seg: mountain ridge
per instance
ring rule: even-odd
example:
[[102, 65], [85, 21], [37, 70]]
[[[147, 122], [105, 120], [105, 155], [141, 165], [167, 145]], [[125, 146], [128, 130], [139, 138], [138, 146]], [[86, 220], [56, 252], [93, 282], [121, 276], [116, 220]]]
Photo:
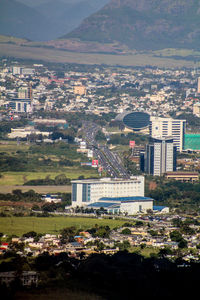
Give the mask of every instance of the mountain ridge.
[[74, 38], [83, 41], [93, 41], [107, 43], [119, 42], [123, 45], [127, 45], [130, 49], [143, 50], [152, 50], [166, 48], [191, 48], [198, 49], [200, 46], [200, 0], [192, 0], [188, 1], [184, 0], [112, 0], [101, 9], [84, 20], [79, 27], [78, 27], [70, 33], [61, 37], [68, 39]]

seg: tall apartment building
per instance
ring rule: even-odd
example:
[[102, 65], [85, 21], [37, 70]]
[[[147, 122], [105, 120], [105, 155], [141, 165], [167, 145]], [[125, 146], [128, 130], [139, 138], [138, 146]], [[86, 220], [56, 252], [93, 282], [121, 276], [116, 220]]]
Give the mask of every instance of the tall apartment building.
[[20, 88], [19, 86], [18, 93], [18, 98], [21, 99], [32, 99], [32, 87], [30, 86], [21, 86]]
[[121, 179], [116, 179], [106, 178], [98, 179], [76, 180], [72, 181], [72, 207], [79, 206], [84, 206], [93, 203], [98, 202], [99, 199], [103, 197], [108, 197], [112, 198], [117, 197], [128, 197], [139, 196], [144, 197], [144, 176], [135, 176], [135, 177], [127, 180]]
[[176, 147], [174, 146], [173, 139], [172, 137], [167, 137], [165, 138], [150, 138], [149, 144], [146, 145], [146, 149], [145, 153], [141, 156], [141, 170], [148, 174], [151, 174], [155, 176], [160, 176], [165, 173], [168, 172], [176, 171]]
[[176, 146], [177, 150], [177, 151], [181, 152], [184, 148], [184, 139], [186, 124], [186, 120], [182, 120], [169, 118], [163, 118], [154, 116], [150, 116], [150, 123], [149, 128], [150, 136], [154, 138], [162, 138], [169, 137], [169, 136], [173, 137], [174, 146]]

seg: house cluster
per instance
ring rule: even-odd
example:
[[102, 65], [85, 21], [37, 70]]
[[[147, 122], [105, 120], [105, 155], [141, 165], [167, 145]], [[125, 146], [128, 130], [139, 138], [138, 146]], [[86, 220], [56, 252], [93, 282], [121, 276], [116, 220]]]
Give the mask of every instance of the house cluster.
[[99, 67], [85, 71], [69, 71], [60, 73], [52, 70], [41, 64], [35, 64], [28, 68], [25, 66], [15, 66], [17, 62], [6, 64], [6, 60], [0, 70], [0, 106], [6, 108], [15, 113], [27, 112], [31, 114], [35, 111], [42, 109], [46, 111], [56, 110], [71, 112], [83, 110], [88, 113], [99, 114], [113, 112], [120, 113], [127, 110], [148, 111], [151, 115], [156, 111], [157, 114], [166, 115], [173, 112], [189, 111], [193, 113], [193, 106], [199, 102], [198, 83], [198, 74], [192, 70], [182, 70], [160, 69], [144, 68], [126, 69]]
[[[60, 253], [65, 252], [72, 257], [79, 258], [82, 254], [86, 257], [93, 253], [98, 253], [113, 254], [122, 249], [123, 244], [128, 242], [129, 247], [135, 247], [139, 248], [146, 247], [158, 249], [169, 248], [173, 251], [178, 249], [179, 245], [178, 241], [174, 241], [170, 234], [181, 229], [173, 225], [172, 216], [146, 216], [138, 217], [134, 226], [127, 218], [127, 220], [122, 227], [116, 228], [110, 231], [105, 235], [98, 234], [94, 235], [87, 231], [80, 231], [78, 235], [71, 236], [70, 239], [63, 239], [62, 235], [45, 234], [39, 238], [29, 237], [13, 238], [11, 242], [7, 243], [2, 243], [0, 250], [1, 255], [13, 248], [13, 245], [23, 245], [23, 247], [17, 247], [21, 249], [16, 252], [20, 255], [27, 255], [35, 257], [47, 251], [51, 255], [57, 255]], [[200, 234], [198, 225], [190, 225], [190, 229], [192, 229], [193, 233], [187, 234], [182, 234], [183, 239], [187, 242], [187, 250], [185, 254], [185, 259], [189, 259], [192, 253], [194, 259], [199, 259], [200, 254], [199, 243]]]

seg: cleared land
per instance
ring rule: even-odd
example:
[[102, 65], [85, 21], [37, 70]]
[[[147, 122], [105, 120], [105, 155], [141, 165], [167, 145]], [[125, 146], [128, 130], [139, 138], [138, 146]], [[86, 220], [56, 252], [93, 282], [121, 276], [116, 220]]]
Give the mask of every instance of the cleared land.
[[0, 188], [0, 193], [7, 194], [5, 193], [10, 193], [14, 190], [19, 189], [23, 191], [21, 192], [26, 192], [30, 190], [34, 190], [35, 192], [40, 194], [51, 193], [70, 193], [71, 191], [71, 185], [53, 186], [49, 185], [45, 186], [23, 186], [17, 185], [19, 186], [13, 185], [4, 185], [6, 186], [1, 185]]
[[15, 235], [20, 236], [30, 231], [34, 231], [38, 233], [43, 233], [58, 234], [60, 230], [66, 227], [74, 226], [78, 229], [86, 230], [92, 227], [96, 224], [104, 226], [107, 225], [111, 228], [115, 227], [120, 226], [125, 223], [125, 220], [121, 220], [101, 219], [91, 218], [71, 217], [65, 216], [67, 217], [0, 217], [0, 232], [9, 235]]
[[0, 46], [0, 56], [6, 56], [27, 59], [40, 60], [52, 62], [63, 63], [93, 64], [106, 64], [110, 65], [133, 66], [145, 66], [147, 65], [163, 67], [191, 67], [192, 62], [182, 59], [177, 60], [172, 58], [154, 57], [152, 53], [146, 54], [147, 53], [141, 54], [113, 55], [109, 54], [77, 53], [53, 49], [44, 48], [40, 47], [34, 47], [24, 46], [2, 43]]

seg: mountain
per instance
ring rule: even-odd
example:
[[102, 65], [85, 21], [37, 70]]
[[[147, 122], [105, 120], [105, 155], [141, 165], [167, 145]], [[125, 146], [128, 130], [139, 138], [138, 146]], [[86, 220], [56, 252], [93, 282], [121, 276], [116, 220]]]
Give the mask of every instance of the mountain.
[[166, 48], [191, 48], [198, 49], [200, 46], [200, 0], [116, 0], [112, 0], [101, 9], [84, 20], [79, 27], [62, 37], [68, 39], [74, 38], [85, 42], [90, 41], [102, 43], [112, 43], [116, 42], [122, 45], [127, 45], [130, 49], [143, 50], [150, 50]]
[[25, 0], [0, 0], [0, 34], [13, 36], [23, 38], [27, 38], [34, 41], [46, 41], [58, 38], [59, 37], [79, 26], [82, 20], [104, 6], [109, 0], [58, 0], [39, 0], [35, 1]]
[[34, 9], [29, 7], [14, 0], [0, 0], [0, 34], [9, 35], [22, 38], [27, 38], [33, 40], [39, 40], [44, 37], [47, 39], [50, 38], [49, 31], [53, 29], [53, 24], [45, 19], [46, 18]]
[[81, 24], [82, 21], [87, 17], [97, 11], [105, 5], [110, 0], [78, 0], [70, 2], [71, 1], [57, 0], [58, 1], [53, 0], [49, 0], [49, 1], [36, 6], [34, 8], [45, 17], [49, 21], [54, 23], [54, 29], [56, 34], [52, 35], [52, 39], [57, 38], [71, 31]]

